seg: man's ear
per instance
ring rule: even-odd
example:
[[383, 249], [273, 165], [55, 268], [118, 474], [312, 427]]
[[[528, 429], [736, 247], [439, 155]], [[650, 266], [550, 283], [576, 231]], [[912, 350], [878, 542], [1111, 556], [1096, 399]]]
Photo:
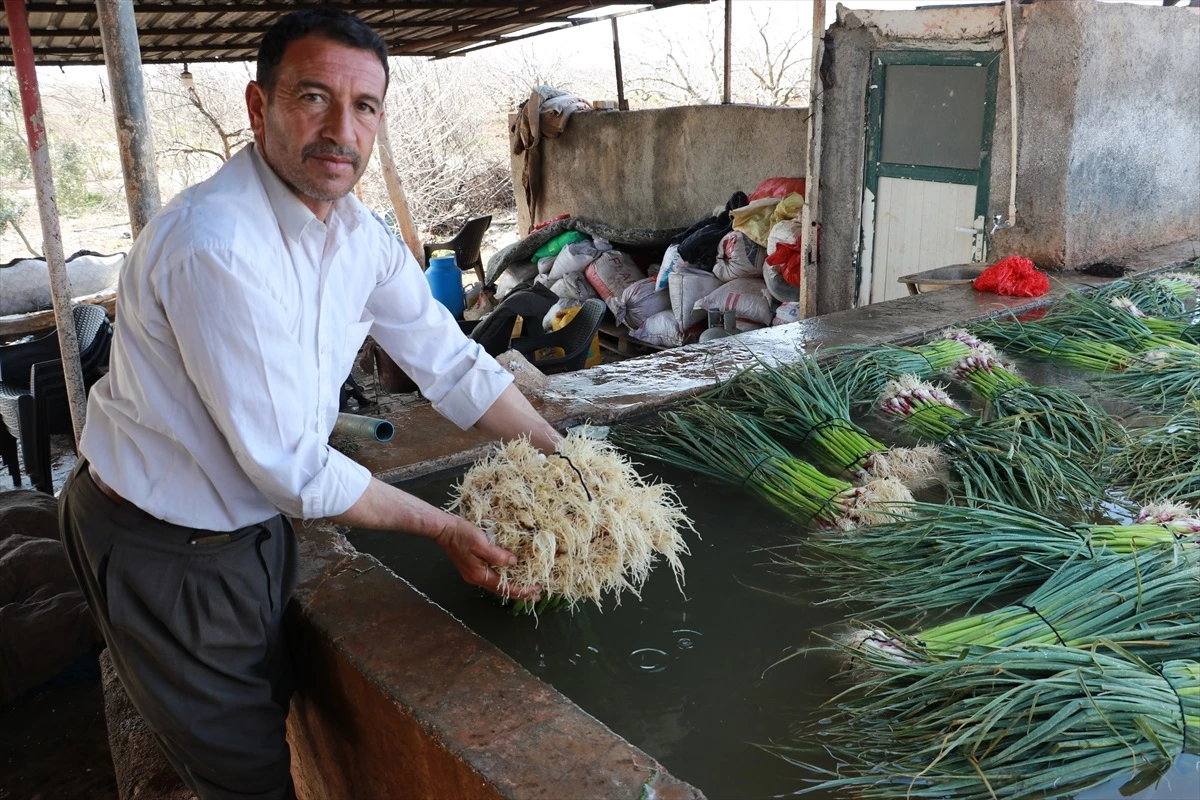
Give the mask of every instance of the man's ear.
[[247, 109], [251, 127], [256, 139], [261, 140], [265, 129], [265, 119], [267, 107], [267, 95], [265, 90], [257, 81], [250, 81], [247, 85], [245, 94]]

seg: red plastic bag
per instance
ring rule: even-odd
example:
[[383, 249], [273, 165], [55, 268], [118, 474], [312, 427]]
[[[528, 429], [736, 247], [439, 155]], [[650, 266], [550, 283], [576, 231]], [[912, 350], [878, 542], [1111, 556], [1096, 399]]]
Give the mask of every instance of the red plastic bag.
[[749, 197], [750, 201], [771, 197], [781, 198], [793, 193], [805, 194], [805, 178], [774, 177], [763, 180]]
[[978, 291], [993, 293], [1006, 296], [1037, 297], [1047, 293], [1050, 284], [1048, 276], [1037, 270], [1029, 259], [1017, 256], [1009, 256], [984, 270], [973, 283], [973, 288]]
[[798, 240], [794, 243], [779, 243], [773, 253], [766, 260], [767, 265], [777, 267], [783, 280], [791, 286], [799, 286], [803, 262], [803, 252], [801, 244]]

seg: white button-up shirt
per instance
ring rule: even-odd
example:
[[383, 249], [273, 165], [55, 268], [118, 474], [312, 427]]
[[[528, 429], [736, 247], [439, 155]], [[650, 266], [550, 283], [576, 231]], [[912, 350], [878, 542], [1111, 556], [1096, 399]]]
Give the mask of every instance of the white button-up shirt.
[[448, 311], [434, 299], [412, 253], [351, 195], [337, 201], [322, 224], [249, 145], [207, 180], [182, 192], [155, 216], [138, 237], [121, 272], [110, 372], [91, 391], [80, 450], [114, 491], [157, 518], [182, 526], [225, 531], [260, 522], [280, 512], [301, 519], [336, 516], [358, 501], [370, 479], [369, 471], [329, 446], [328, 439], [337, 416], [340, 388], [368, 332], [417, 384], [439, 412], [464, 429], [473, 425], [513, 379], [476, 343], [465, 337]]

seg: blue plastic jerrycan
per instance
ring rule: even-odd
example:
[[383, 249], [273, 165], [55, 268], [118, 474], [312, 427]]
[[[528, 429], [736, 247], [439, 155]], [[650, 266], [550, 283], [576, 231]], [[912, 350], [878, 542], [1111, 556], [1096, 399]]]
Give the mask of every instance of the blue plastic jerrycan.
[[455, 319], [462, 319], [465, 308], [464, 292], [462, 281], [462, 273], [457, 265], [455, 255], [451, 255], [435, 257], [430, 259], [425, 276], [434, 297], [449, 310]]

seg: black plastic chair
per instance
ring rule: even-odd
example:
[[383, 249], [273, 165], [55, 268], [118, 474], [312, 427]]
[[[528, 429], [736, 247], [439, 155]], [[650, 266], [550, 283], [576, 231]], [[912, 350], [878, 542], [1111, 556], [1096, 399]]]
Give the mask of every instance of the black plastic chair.
[[[71, 420], [60, 353], [55, 335], [0, 349], [0, 372], [5, 378], [0, 384], [0, 440], [19, 441], [26, 471], [36, 489], [49, 493], [53, 491], [48, 438], [52, 433], [71, 433]], [[99, 305], [80, 304], [73, 308], [82, 369], [86, 391], [100, 378], [107, 363], [112, 334], [106, 311]], [[0, 442], [0, 452], [16, 486], [21, 486], [20, 469], [5, 442]], [[28, 364], [33, 352], [50, 357]], [[28, 365], [24, 381], [18, 370], [23, 363]], [[46, 343], [47, 338], [55, 343], [51, 350]], [[40, 348], [24, 348], [38, 343]]]
[[454, 252], [457, 266], [463, 271], [474, 270], [482, 286], [486, 282], [480, 248], [485, 234], [491, 223], [492, 215], [486, 215], [469, 219], [452, 238], [444, 242], [425, 243], [423, 247], [426, 267], [436, 250], [450, 250]]
[[[520, 352], [542, 372], [550, 374], [580, 369], [585, 365], [591, 344], [599, 329], [607, 309], [603, 301], [593, 298], [586, 301], [571, 321], [558, 331], [534, 336], [525, 336], [513, 340], [510, 346]], [[551, 348], [562, 348], [563, 355], [538, 358], [538, 352]]]
[[527, 289], [513, 291], [469, 332], [469, 337], [476, 341], [494, 358], [509, 349], [517, 319], [522, 318], [522, 331], [541, 330], [544, 317], [560, 298], [546, 287], [536, 284]]

